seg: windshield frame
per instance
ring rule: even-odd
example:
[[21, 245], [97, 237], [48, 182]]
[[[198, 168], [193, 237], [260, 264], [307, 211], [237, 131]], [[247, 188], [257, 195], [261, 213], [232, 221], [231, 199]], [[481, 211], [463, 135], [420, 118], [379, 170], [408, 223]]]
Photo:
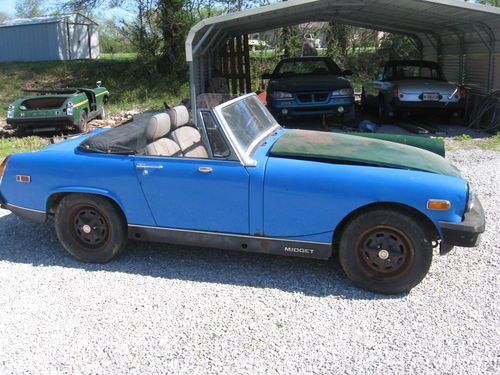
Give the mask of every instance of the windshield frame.
[[223, 109], [239, 101], [242, 101], [253, 96], [258, 97], [255, 93], [251, 93], [232, 99], [213, 108], [213, 111], [223, 130], [226, 136], [241, 162], [245, 166], [254, 167], [257, 165], [257, 161], [252, 158], [254, 152], [258, 145], [262, 143], [267, 138], [281, 128], [281, 127], [273, 117], [275, 124], [269, 128], [269, 129], [262, 133], [252, 141], [246, 150], [242, 149], [238, 141], [234, 135], [222, 112]]

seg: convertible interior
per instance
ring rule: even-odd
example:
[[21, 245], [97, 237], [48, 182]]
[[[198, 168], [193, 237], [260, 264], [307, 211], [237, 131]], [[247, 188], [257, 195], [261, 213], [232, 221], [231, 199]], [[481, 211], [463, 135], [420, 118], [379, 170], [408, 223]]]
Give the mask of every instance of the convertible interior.
[[189, 110], [184, 106], [177, 106], [166, 112], [159, 113], [154, 115], [146, 121], [129, 123], [95, 135], [87, 139], [79, 145], [79, 149], [88, 152], [123, 154], [131, 154], [170, 157], [209, 158], [207, 149], [200, 131], [195, 127], [189, 124]]

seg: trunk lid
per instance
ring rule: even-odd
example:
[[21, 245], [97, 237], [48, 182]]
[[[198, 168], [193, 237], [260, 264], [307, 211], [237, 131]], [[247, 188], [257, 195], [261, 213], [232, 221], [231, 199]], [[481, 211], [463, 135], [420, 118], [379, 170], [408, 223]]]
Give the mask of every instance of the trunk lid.
[[337, 133], [330, 133], [315, 131], [289, 130], [277, 140], [270, 150], [270, 156], [302, 159], [321, 160], [343, 163], [349, 163], [382, 167], [404, 169], [428, 172], [451, 176], [460, 177], [459, 171], [445, 159], [431, 152], [415, 147], [382, 140]]
[[400, 93], [407, 94], [435, 93], [438, 93], [442, 95], [451, 95], [457, 89], [457, 85], [449, 83], [444, 81], [420, 79], [410, 79], [406, 80], [401, 80], [396, 82]]

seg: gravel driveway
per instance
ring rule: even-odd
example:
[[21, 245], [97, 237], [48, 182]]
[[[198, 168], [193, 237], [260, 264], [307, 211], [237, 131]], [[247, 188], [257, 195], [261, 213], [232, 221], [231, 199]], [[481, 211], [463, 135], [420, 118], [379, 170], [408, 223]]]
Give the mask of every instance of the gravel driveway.
[[50, 224], [38, 225], [23, 221], [6, 211], [0, 209], [0, 373], [45, 374], [143, 374], [147, 373], [224, 374], [362, 374], [479, 374], [500, 372], [500, 292], [498, 275], [500, 254], [500, 153], [476, 150], [451, 151], [449, 157], [474, 184], [486, 211], [488, 227], [480, 247], [472, 249], [458, 248], [445, 257], [436, 257], [428, 277], [408, 295], [388, 297], [365, 292], [351, 286], [334, 261], [328, 262], [160, 245], [131, 243], [125, 256], [107, 265], [87, 265], [74, 260], [62, 250]]

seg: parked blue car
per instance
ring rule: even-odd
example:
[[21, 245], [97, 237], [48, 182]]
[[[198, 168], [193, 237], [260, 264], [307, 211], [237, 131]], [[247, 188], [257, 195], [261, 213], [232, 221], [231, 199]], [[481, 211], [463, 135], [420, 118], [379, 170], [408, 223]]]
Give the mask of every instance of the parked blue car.
[[425, 150], [392, 142], [342, 134], [282, 129], [254, 93], [219, 103], [220, 99], [206, 97], [205, 106], [198, 104], [198, 127], [190, 126], [188, 109], [180, 106], [154, 116], [146, 123], [133, 122], [110, 130], [99, 130], [52, 145], [38, 152], [15, 154], [3, 161], [0, 171], [0, 205], [22, 217], [41, 222], [53, 217], [58, 238], [65, 249], [78, 259], [88, 262], [108, 262], [124, 250], [128, 239], [322, 259], [329, 259], [335, 251], [347, 276], [359, 287], [382, 293], [398, 293], [410, 290], [424, 278], [430, 266], [434, 248], [439, 245], [442, 255], [454, 246], [475, 247], [486, 225], [481, 205], [457, 170], [442, 157]]
[[300, 57], [280, 60], [272, 74], [263, 74], [262, 78], [270, 81], [267, 87], [267, 99], [268, 107], [277, 120], [289, 117], [312, 116], [310, 115], [336, 117], [344, 123], [351, 123], [355, 117], [355, 111], [354, 88], [347, 77], [353, 74], [348, 70], [342, 71], [334, 61], [327, 57]]

